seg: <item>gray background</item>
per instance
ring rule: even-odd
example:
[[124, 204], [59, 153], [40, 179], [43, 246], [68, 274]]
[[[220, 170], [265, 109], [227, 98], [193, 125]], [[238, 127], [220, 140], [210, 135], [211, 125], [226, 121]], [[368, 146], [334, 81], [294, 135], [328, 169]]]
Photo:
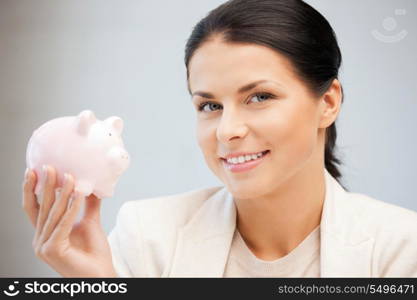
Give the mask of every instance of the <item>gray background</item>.
[[[31, 247], [34, 231], [21, 207], [21, 187], [25, 165], [25, 154], [27, 142], [33, 130], [46, 121], [56, 117], [78, 114], [83, 109], [92, 109], [98, 118], [103, 119], [111, 115], [118, 115], [125, 120], [124, 141], [132, 159], [131, 167], [122, 175], [113, 198], [103, 200], [102, 215], [106, 233], [113, 227], [118, 209], [124, 201], [171, 194], [222, 184], [206, 166], [195, 138], [195, 113], [187, 93], [183, 53], [186, 40], [196, 22], [223, 1], [190, 0], [162, 1], [112, 1], [0, 0], [0, 127], [2, 131], [0, 165], [0, 184], [2, 207], [0, 211], [0, 277], [59, 276], [51, 268], [36, 258]], [[415, 141], [417, 124], [416, 78], [417, 28], [417, 2], [412, 0], [379, 0], [347, 1], [317, 0], [308, 2], [325, 16], [336, 31], [344, 59], [340, 79], [345, 89], [345, 102], [337, 122], [339, 153], [345, 164], [342, 168], [345, 183], [350, 191], [364, 193], [378, 199], [412, 209], [417, 210], [414, 191], [417, 145]], [[387, 43], [374, 37], [370, 32], [375, 29], [386, 35], [394, 35], [406, 29], [408, 35], [394, 43]], [[405, 14], [395, 15], [395, 9], [405, 9]]]

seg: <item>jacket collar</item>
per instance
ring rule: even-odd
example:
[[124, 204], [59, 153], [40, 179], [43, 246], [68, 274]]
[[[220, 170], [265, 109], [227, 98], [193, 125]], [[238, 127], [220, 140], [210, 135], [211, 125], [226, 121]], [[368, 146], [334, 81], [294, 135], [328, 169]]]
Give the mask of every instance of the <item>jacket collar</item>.
[[326, 193], [320, 225], [321, 243], [320, 251], [321, 259], [321, 277], [371, 277], [371, 271], [372, 251], [374, 242], [374, 238], [368, 235], [364, 230], [361, 212], [361, 208], [357, 207], [356, 203], [352, 203], [351, 193], [347, 192], [325, 168], [326, 189]]
[[[162, 277], [222, 277], [227, 260], [236, 224], [236, 208], [231, 193], [221, 185], [218, 190], [205, 201], [201, 207], [188, 223], [178, 231], [176, 249], [172, 265]], [[321, 277], [371, 277], [371, 254], [374, 240], [364, 232], [359, 219], [360, 215], [358, 209], [349, 202], [349, 194], [324, 168], [326, 187], [320, 229], [321, 239], [320, 251]]]

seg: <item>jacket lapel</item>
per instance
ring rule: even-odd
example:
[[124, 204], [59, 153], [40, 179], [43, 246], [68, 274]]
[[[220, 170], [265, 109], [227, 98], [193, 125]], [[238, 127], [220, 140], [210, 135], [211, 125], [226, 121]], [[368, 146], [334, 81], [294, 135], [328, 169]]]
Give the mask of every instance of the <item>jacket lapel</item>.
[[321, 231], [321, 277], [371, 277], [371, 273], [372, 251], [374, 243], [374, 238], [365, 233], [361, 219], [360, 207], [357, 207], [348, 200], [350, 195], [332, 176], [325, 168], [326, 188], [326, 195], [324, 203], [320, 227]]
[[236, 223], [236, 211], [232, 196], [227, 190], [223, 187], [206, 200], [203, 205], [185, 226], [179, 229], [176, 248], [172, 266], [168, 276], [171, 277], [222, 277], [227, 259]]
[[[172, 266], [163, 277], [222, 277], [227, 260], [236, 224], [236, 208], [231, 194], [227, 191], [226, 187], [222, 187], [204, 202], [202, 206], [187, 224], [178, 230], [177, 243]], [[349, 201], [349, 194], [324, 168], [326, 184], [326, 190], [322, 213], [320, 229], [321, 238], [320, 253], [321, 277], [371, 277], [371, 261], [374, 239], [366, 234], [361, 226], [360, 217], [360, 208], [353, 206]]]

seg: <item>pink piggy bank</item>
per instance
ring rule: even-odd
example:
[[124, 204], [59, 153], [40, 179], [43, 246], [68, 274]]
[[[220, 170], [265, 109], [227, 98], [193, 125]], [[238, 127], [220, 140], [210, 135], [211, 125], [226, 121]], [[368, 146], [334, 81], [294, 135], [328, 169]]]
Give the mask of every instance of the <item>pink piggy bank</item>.
[[128, 153], [125, 149], [121, 136], [123, 128], [123, 119], [113, 116], [102, 121], [97, 119], [92, 111], [84, 110], [77, 116], [62, 117], [51, 120], [45, 123], [33, 132], [27, 147], [26, 157], [27, 167], [36, 171], [38, 179], [34, 194], [39, 195], [41, 191], [42, 173], [42, 165], [47, 164], [56, 169], [57, 177], [56, 188], [62, 187], [65, 172], [70, 173], [74, 178], [74, 189], [86, 196], [93, 194], [99, 198], [109, 197], [113, 196], [115, 186], [120, 176], [128, 167], [130, 162]]

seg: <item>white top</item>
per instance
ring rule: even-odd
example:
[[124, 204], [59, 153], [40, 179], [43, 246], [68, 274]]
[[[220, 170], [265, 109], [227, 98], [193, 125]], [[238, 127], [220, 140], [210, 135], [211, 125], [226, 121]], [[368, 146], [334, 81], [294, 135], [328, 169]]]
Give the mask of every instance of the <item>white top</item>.
[[289, 253], [284, 256], [272, 261], [263, 260], [254, 255], [243, 239], [238, 230], [236, 229], [233, 237], [230, 251], [225, 270], [224, 277], [320, 277], [320, 226], [317, 226], [300, 244]]

